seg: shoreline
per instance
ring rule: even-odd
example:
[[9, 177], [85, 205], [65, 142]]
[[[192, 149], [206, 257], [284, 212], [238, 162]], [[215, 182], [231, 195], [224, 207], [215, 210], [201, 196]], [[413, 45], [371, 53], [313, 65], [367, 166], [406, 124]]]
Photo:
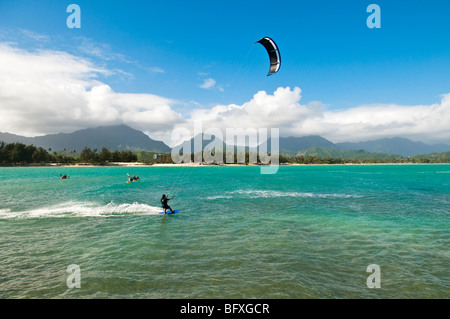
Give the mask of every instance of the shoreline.
[[[271, 166], [266, 164], [238, 164], [234, 163], [228, 164], [215, 164], [193, 163], [169, 164], [170, 163], [150, 164], [135, 162], [128, 163], [126, 162], [113, 162], [115, 163], [97, 164], [86, 163], [70, 164], [46, 163], [40, 164], [0, 165], [0, 168], [5, 167], [59, 167], [63, 168], [102, 167], [258, 167]], [[282, 163], [277, 166], [353, 166], [376, 165], [450, 165], [450, 163], [418, 163], [407, 162], [403, 163], [349, 163], [327, 164], [300, 164]]]

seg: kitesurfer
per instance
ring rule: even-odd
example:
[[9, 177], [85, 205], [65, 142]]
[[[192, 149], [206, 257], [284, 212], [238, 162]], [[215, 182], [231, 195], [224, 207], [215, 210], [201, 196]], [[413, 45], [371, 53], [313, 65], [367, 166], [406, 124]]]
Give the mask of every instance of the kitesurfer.
[[166, 214], [166, 210], [168, 209], [172, 212], [170, 213], [174, 213], [174, 212], [170, 206], [168, 206], [168, 201], [172, 199], [173, 199], [173, 197], [171, 198], [166, 197], [166, 196], [167, 195], [163, 194], [161, 199], [161, 203], [162, 207], [164, 210], [164, 214]]

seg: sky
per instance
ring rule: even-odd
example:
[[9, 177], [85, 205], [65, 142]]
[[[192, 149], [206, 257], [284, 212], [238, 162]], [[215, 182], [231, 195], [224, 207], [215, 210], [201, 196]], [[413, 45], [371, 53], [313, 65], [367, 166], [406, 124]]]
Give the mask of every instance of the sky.
[[[173, 140], [172, 132], [177, 127], [193, 131], [194, 121], [202, 121], [204, 128], [279, 128], [281, 136], [320, 135], [334, 142], [371, 140], [386, 137], [404, 137], [428, 143], [450, 143], [450, 2], [446, 0], [417, 1], [357, 0], [281, 0], [276, 2], [261, 0], [194, 1], [14, 0], [0, 0], [0, 131], [29, 136], [63, 132], [104, 125], [126, 124], [172, 146], [180, 141]], [[254, 41], [266, 36], [272, 37], [280, 49], [281, 67], [278, 73], [268, 77], [269, 61], [265, 48]], [[371, 3], [380, 7], [380, 28], [368, 28], [367, 19], [373, 12], [366, 12]], [[66, 21], [73, 12], [66, 12], [71, 3], [80, 7], [80, 28], [69, 28]]]

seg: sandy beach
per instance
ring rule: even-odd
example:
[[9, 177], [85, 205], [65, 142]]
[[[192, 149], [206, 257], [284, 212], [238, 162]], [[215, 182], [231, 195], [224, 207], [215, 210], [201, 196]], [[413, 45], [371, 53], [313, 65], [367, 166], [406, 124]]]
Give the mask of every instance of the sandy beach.
[[[187, 163], [173, 164], [165, 163], [149, 164], [137, 162], [111, 162], [113, 163], [97, 164], [88, 163], [66, 164], [51, 163], [16, 165], [0, 165], [3, 167], [66, 167], [74, 168], [81, 167], [215, 167], [219, 166], [224, 167], [249, 167], [253, 166], [258, 167], [265, 166], [269, 166], [271, 165], [257, 164], [238, 164], [234, 163], [230, 164], [217, 164], [195, 163]], [[395, 165], [399, 166], [406, 165], [449, 165], [450, 163], [416, 163], [408, 162], [406, 163], [347, 163], [325, 164], [308, 164], [286, 163], [281, 163], [277, 166], [360, 166], [369, 165], [373, 166], [376, 165], [380, 166], [391, 165]]]

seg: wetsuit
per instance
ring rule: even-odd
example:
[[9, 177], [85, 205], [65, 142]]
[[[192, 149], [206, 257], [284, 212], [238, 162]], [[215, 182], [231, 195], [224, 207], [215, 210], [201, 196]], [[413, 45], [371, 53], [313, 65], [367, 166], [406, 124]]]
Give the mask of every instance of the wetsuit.
[[168, 207], [168, 203], [169, 199], [168, 197], [165, 197], [161, 198], [161, 200], [162, 208], [166, 211], [168, 208], [172, 213], [173, 211], [169, 205]]

